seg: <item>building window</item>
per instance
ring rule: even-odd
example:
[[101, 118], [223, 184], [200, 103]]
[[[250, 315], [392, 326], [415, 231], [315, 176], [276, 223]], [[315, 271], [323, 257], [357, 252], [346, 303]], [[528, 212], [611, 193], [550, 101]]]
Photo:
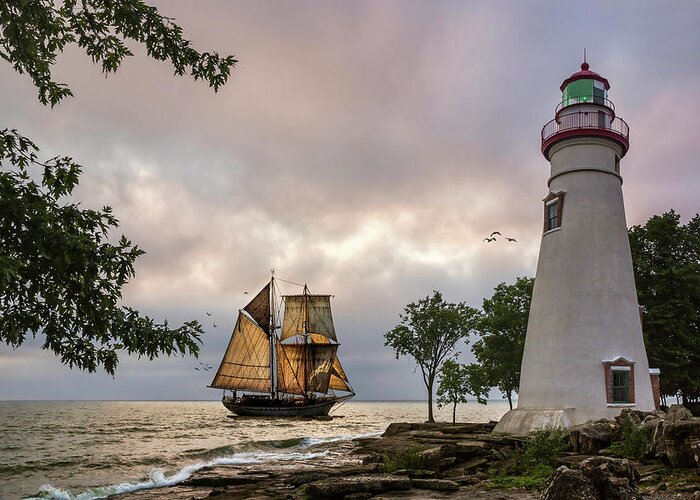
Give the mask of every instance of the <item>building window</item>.
[[612, 368], [613, 382], [613, 403], [630, 403], [630, 371], [623, 371]]
[[558, 201], [554, 201], [546, 206], [546, 230], [550, 230], [559, 227], [558, 206]]
[[544, 201], [545, 205], [544, 218], [544, 232], [550, 231], [561, 226], [563, 206], [564, 192], [558, 193], [550, 193]]
[[622, 357], [618, 357], [611, 360], [603, 361], [604, 369], [606, 393], [606, 397], [608, 405], [634, 405], [635, 401], [634, 366], [635, 363]]

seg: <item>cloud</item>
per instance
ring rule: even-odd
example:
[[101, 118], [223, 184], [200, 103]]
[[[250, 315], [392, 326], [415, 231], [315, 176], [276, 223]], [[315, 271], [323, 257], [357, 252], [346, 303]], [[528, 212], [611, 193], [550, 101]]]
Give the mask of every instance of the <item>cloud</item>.
[[[396, 323], [403, 306], [439, 288], [451, 300], [478, 306], [497, 283], [534, 275], [541, 231], [542, 201], [547, 192], [548, 165], [539, 151], [539, 128], [552, 118], [562, 80], [577, 69], [585, 45], [592, 68], [612, 80], [611, 98], [632, 129], [632, 149], [622, 164], [628, 219], [631, 225], [675, 206], [686, 218], [698, 211], [695, 194], [700, 186], [696, 134], [700, 103], [695, 90], [700, 80], [698, 47], [697, 5], [667, 6], [644, 1], [627, 6], [601, 2], [573, 14], [569, 5], [556, 3], [367, 2], [156, 3], [164, 14], [175, 17], [196, 47], [234, 53], [240, 61], [229, 83], [217, 94], [188, 78], [173, 77], [170, 65], [146, 59], [143, 49], [134, 45], [136, 55], [106, 80], [78, 49], [69, 49], [58, 61], [55, 74], [73, 88], [76, 96], [51, 110], [38, 105], [29, 79], [0, 64], [2, 120], [39, 142], [45, 155], [71, 154], [86, 167], [76, 197], [86, 207], [112, 206], [121, 222], [120, 230], [148, 252], [137, 264], [137, 277], [126, 289], [125, 302], [159, 318], [207, 320], [204, 311], [214, 312], [218, 326], [208, 323], [202, 354], [207, 363], [217, 364], [245, 295], [262, 286], [273, 267], [279, 276], [309, 284], [313, 291], [335, 294], [334, 311], [346, 368], [360, 396], [370, 399], [423, 397], [422, 384], [404, 384], [413, 368], [384, 349], [382, 335]], [[192, 375], [191, 359], [147, 362], [124, 359], [114, 380], [92, 375], [74, 375], [45, 353], [22, 360], [37, 376], [30, 381], [10, 374], [0, 396], [56, 397], [75, 398], [84, 393], [127, 398], [218, 398]], [[518, 244], [484, 244], [482, 238], [495, 230], [518, 239]], [[66, 381], [49, 390], [48, 379]]]

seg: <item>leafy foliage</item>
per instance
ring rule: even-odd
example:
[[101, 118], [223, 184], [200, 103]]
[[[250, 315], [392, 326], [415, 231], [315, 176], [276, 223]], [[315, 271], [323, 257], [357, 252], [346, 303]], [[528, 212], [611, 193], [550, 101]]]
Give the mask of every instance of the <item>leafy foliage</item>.
[[478, 377], [480, 372], [475, 373], [466, 366], [459, 363], [451, 359], [446, 359], [440, 370], [440, 378], [437, 391], [437, 400], [438, 408], [449, 404], [453, 404], [453, 424], [455, 423], [456, 417], [456, 404], [468, 402], [467, 396], [470, 394], [476, 394], [477, 401], [482, 404], [486, 404], [486, 400], [481, 395], [477, 394], [482, 384], [480, 380], [473, 380], [474, 376]]
[[700, 364], [700, 214], [696, 216], [685, 225], [680, 224], [680, 216], [672, 210], [664, 214], [651, 217], [644, 226], [633, 226], [629, 232], [639, 302], [644, 308], [643, 330], [650, 366], [661, 368], [661, 392], [665, 395], [680, 394], [684, 401], [700, 398], [700, 372], [697, 368]]
[[556, 456], [566, 449], [567, 443], [561, 430], [556, 429], [554, 430], [542, 430], [532, 433], [529, 437], [523, 449], [523, 452], [518, 462], [521, 468], [527, 470], [540, 465], [544, 465], [552, 467], [556, 464]]
[[[2, 130], [0, 134], [0, 165], [8, 163], [14, 168], [8, 171], [0, 170], [0, 340], [13, 347], [21, 346], [29, 332], [34, 336], [41, 331], [45, 337], [43, 347], [59, 355], [63, 363], [93, 372], [101, 364], [109, 374], [114, 374], [120, 349], [152, 359], [160, 354], [198, 354], [202, 328], [195, 320], [171, 330], [166, 323], [158, 324], [129, 307], [120, 307], [121, 289], [134, 274], [134, 260], [144, 253], [123, 235], [115, 245], [108, 242], [108, 230], [119, 225], [108, 206], [99, 211], [82, 209], [76, 204], [62, 201], [77, 185], [81, 167], [65, 156], [40, 163], [37, 158], [38, 147], [15, 131]], [[42, 167], [41, 184], [34, 180], [27, 169], [31, 166]]]
[[646, 432], [634, 422], [632, 418], [628, 415], [622, 418], [620, 422], [621, 440], [613, 443], [608, 447], [608, 451], [614, 454], [635, 460], [639, 460], [644, 457], [648, 444], [648, 438]]
[[[78, 183], [82, 168], [69, 157], [57, 157], [44, 162], [37, 160], [38, 146], [15, 130], [3, 129], [0, 133], [0, 341], [16, 348], [23, 344], [29, 334], [46, 336], [42, 348], [51, 350], [67, 365], [94, 372], [100, 366], [113, 375], [120, 350], [152, 359], [161, 354], [198, 354], [202, 327], [197, 321], [190, 321], [175, 329], [120, 305], [122, 288], [134, 275], [134, 261], [144, 252], [123, 236], [115, 243], [110, 243], [108, 232], [119, 225], [109, 206], [99, 210], [85, 210], [68, 200]], [[195, 80], [204, 79], [215, 91], [226, 82], [236, 61], [234, 57], [196, 51], [182, 35], [181, 28], [140, 0], [6, 0], [0, 3], [0, 57], [10, 63], [17, 72], [29, 75], [38, 92], [39, 102], [53, 106], [72, 93], [68, 85], [54, 81], [51, 71], [58, 55], [70, 44], [77, 44], [107, 74], [116, 71], [124, 58], [133, 55], [125, 41], [135, 41], [144, 45], [150, 58], [171, 61], [177, 75], [190, 74]]]
[[401, 323], [385, 334], [385, 346], [389, 346], [395, 351], [397, 359], [401, 356], [413, 357], [420, 369], [423, 380], [428, 391], [428, 421], [434, 422], [432, 401], [434, 381], [439, 368], [443, 362], [452, 352], [457, 341], [468, 337], [479, 311], [462, 303], [450, 303], [445, 301], [440, 292], [434, 290], [433, 295], [407, 305], [400, 317]]
[[531, 434], [522, 450], [515, 457], [515, 464], [510, 470], [497, 472], [490, 477], [489, 481], [491, 488], [524, 488], [533, 489], [543, 486], [553, 471], [557, 461], [557, 456], [567, 449], [567, 443], [561, 430], [542, 430]]
[[160, 15], [155, 7], [149, 6], [141, 0], [58, 0], [4, 0], [0, 5], [0, 57], [11, 63], [18, 73], [29, 75], [38, 91], [39, 102], [53, 106], [72, 93], [68, 85], [54, 81], [51, 70], [58, 55], [70, 44], [77, 44], [106, 74], [115, 72], [126, 57], [134, 55], [124, 42], [131, 39], [144, 45], [149, 56], [159, 61], [170, 60], [177, 75], [190, 74], [195, 80], [203, 79], [216, 91], [226, 82], [237, 60], [231, 55], [223, 57], [216, 53], [198, 52], [182, 34], [182, 29], [169, 18]]
[[[481, 398], [486, 397], [491, 387], [497, 387], [508, 400], [512, 410], [512, 394], [518, 391], [520, 379], [520, 372], [532, 293], [534, 282], [533, 278], [520, 277], [512, 284], [501, 283], [495, 287], [492, 297], [483, 301], [483, 313], [477, 322], [475, 330], [480, 334], [480, 339], [473, 344], [472, 350], [479, 364], [471, 365], [471, 369], [474, 374], [473, 379], [483, 381], [480, 389], [475, 383], [474, 389]], [[480, 376], [475, 375], [480, 372]]]

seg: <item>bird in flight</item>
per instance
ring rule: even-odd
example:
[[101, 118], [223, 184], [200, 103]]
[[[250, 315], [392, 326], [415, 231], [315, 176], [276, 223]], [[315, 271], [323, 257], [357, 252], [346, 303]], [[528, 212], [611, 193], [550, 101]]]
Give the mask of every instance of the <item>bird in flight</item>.
[[210, 317], [211, 315], [211, 313], [210, 312], [206, 312], [206, 315]]
[[506, 237], [506, 240], [510, 242], [516, 242], [518, 241], [514, 238], [508, 237]]
[[246, 295], [249, 293], [246, 291], [242, 292]]
[[217, 328], [216, 327], [218, 326], [214, 323], [213, 322], [213, 327]]
[[492, 241], [496, 241], [496, 238], [494, 237], [487, 237], [486, 239], [485, 237], [483, 241], [487, 242], [487, 243]]
[[500, 237], [501, 233], [497, 231], [495, 231], [491, 233], [490, 237], [492, 237], [497, 234], [498, 235], [499, 235]]

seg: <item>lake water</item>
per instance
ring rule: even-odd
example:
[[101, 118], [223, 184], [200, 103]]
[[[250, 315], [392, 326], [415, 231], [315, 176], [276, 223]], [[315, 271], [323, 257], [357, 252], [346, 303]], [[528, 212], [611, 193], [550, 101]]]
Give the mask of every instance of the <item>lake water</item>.
[[[0, 499], [40, 497], [70, 500], [89, 500], [120, 492], [133, 491], [181, 482], [198, 469], [217, 464], [262, 464], [273, 467], [305, 460], [320, 460], [336, 463], [350, 460], [347, 454], [352, 438], [381, 434], [391, 422], [421, 422], [426, 420], [426, 402], [371, 402], [351, 401], [334, 410], [330, 420], [235, 417], [218, 402], [122, 402], [110, 401], [50, 402], [0, 402]], [[495, 401], [485, 405], [471, 403], [457, 406], [457, 421], [483, 422], [499, 419], [508, 409], [507, 402]], [[436, 420], [451, 421], [451, 407], [436, 411]]]

